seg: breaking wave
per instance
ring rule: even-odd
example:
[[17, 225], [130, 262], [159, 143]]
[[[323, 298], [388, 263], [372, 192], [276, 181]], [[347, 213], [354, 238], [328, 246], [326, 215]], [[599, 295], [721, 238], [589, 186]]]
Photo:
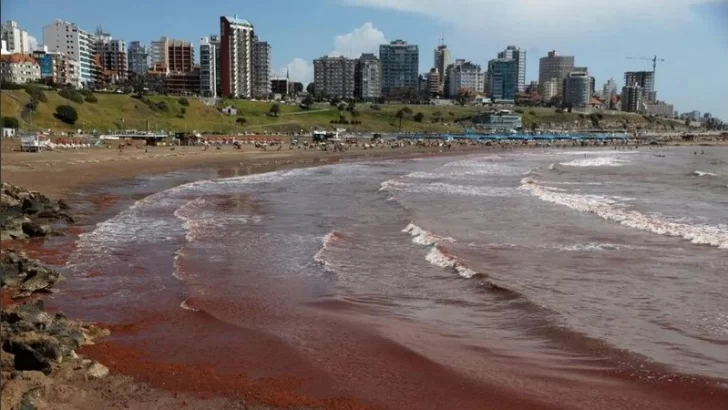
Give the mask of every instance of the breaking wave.
[[578, 159], [558, 164], [562, 166], [583, 167], [614, 166], [612, 167], [620, 166], [624, 165], [627, 161], [619, 158], [613, 157], [597, 157], [591, 158]]
[[412, 242], [416, 244], [421, 245], [428, 246], [436, 244], [440, 242], [445, 241], [453, 242], [454, 240], [448, 237], [446, 238], [441, 237], [429, 231], [425, 230], [414, 224], [410, 223], [401, 231], [404, 233], [408, 233], [413, 237]]
[[702, 177], [706, 176], [711, 177], [717, 176], [718, 175], [714, 173], [697, 170], [696, 170], [692, 173], [697, 176]]
[[671, 222], [655, 217], [645, 215], [637, 211], [626, 209], [625, 205], [616, 201], [615, 198], [610, 198], [591, 195], [584, 195], [556, 192], [538, 184], [537, 180], [530, 178], [523, 178], [521, 188], [544, 201], [561, 205], [578, 211], [594, 213], [604, 219], [619, 223], [624, 226], [630, 227], [668, 236], [681, 237], [695, 244], [711, 245], [728, 250], [728, 225], [701, 225]]
[[457, 258], [449, 254], [444, 250], [439, 248], [438, 245], [433, 245], [425, 258], [428, 262], [435, 266], [452, 269], [464, 278], [468, 279], [477, 275], [477, 272], [468, 267]]

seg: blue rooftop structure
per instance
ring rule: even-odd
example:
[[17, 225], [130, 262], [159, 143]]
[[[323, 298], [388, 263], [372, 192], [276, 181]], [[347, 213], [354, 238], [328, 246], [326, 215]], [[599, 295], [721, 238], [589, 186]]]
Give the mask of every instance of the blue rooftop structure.
[[252, 22], [251, 24], [248, 20], [243, 19], [239, 19], [237, 15], [232, 16], [234, 17], [226, 16], [225, 17], [226, 19], [232, 23], [240, 25], [245, 25], [252, 26]]

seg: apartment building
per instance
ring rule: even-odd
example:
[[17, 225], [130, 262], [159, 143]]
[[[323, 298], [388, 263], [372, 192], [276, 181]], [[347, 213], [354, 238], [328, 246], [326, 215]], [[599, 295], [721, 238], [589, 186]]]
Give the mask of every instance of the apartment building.
[[220, 40], [218, 36], [203, 37], [200, 41], [200, 95], [208, 97], [218, 97], [219, 71], [219, 52]]
[[621, 107], [622, 111], [629, 112], [639, 112], [641, 108], [644, 101], [644, 90], [639, 84], [633, 84], [628, 86], [623, 87], [621, 97]]
[[61, 52], [69, 58], [78, 61], [79, 73], [78, 84], [73, 84], [78, 87], [82, 86], [93, 87], [96, 76], [97, 69], [97, 65], [95, 61], [96, 47], [95, 36], [91, 33], [80, 28], [76, 24], [58, 19], [43, 28], [43, 42], [48, 51], [55, 52]]
[[516, 62], [518, 76], [517, 77], [517, 92], [524, 92], [526, 87], [526, 70], [527, 52], [513, 45], [509, 45], [505, 50], [498, 53], [498, 59], [508, 59], [515, 60]]
[[267, 99], [271, 93], [272, 52], [272, 49], [269, 43], [265, 41], [259, 41], [255, 35], [254, 39], [255, 45], [253, 59], [253, 90], [252, 95], [254, 98]]
[[452, 56], [450, 51], [445, 44], [440, 44], [435, 48], [434, 53], [434, 61], [433, 66], [437, 71], [439, 79], [438, 90], [438, 94], [444, 93], [445, 83], [445, 79], [444, 77], [447, 69], [452, 63]]
[[448, 68], [447, 78], [448, 84], [447, 88], [450, 96], [455, 96], [460, 89], [467, 89], [473, 92], [479, 93], [483, 92], [485, 80], [485, 73], [483, 73], [480, 65], [461, 59], [459, 59]]
[[33, 51], [31, 48], [30, 37], [27, 31], [21, 29], [15, 21], [10, 20], [3, 24], [0, 29], [0, 37], [5, 43], [5, 48], [8, 53], [12, 54], [14, 53], [29, 54]]
[[588, 106], [591, 100], [591, 78], [588, 71], [575, 71], [568, 74], [563, 86], [564, 92], [564, 97], [563, 102], [568, 105], [575, 108], [583, 108]]
[[222, 96], [228, 96], [249, 98], [253, 95], [254, 81], [254, 65], [255, 43], [253, 26], [248, 20], [240, 19], [236, 16], [232, 17], [220, 16], [220, 23], [220, 85]]
[[405, 41], [401, 40], [396, 40], [388, 44], [379, 45], [379, 54], [381, 70], [382, 94], [386, 96], [392, 89], [410, 89], [415, 91], [419, 89], [419, 50], [417, 45], [409, 44]]
[[45, 83], [61, 85], [69, 84], [74, 85], [78, 83], [78, 62], [69, 58], [61, 52], [49, 52], [44, 48], [33, 51], [32, 56], [38, 61], [40, 68], [40, 77]]
[[[547, 52], [547, 56], [541, 58], [539, 66], [539, 84], [545, 84], [548, 80], [555, 79], [557, 86], [557, 91], [556, 95], [562, 96], [563, 88], [563, 81], [569, 73], [574, 71], [574, 56], [561, 56], [554, 50]], [[541, 94], [545, 94], [543, 89]]]
[[374, 100], [381, 97], [381, 67], [379, 59], [373, 54], [369, 53], [365, 53], [356, 61], [355, 74], [355, 98], [365, 101]]
[[518, 60], [510, 58], [497, 58], [499, 59], [490, 60], [488, 66], [488, 80], [490, 97], [495, 101], [500, 100], [511, 101], [515, 101], [516, 94], [518, 93], [519, 69]]
[[0, 55], [0, 77], [3, 82], [9, 82], [19, 84], [40, 80], [40, 67], [37, 60], [27, 55], [19, 53], [12, 54]]
[[132, 41], [129, 45], [127, 55], [128, 73], [140, 76], [146, 75], [149, 69], [150, 63], [150, 56], [148, 47], [137, 41]]
[[652, 71], [631, 71], [624, 74], [625, 86], [630, 86], [636, 84], [642, 88], [644, 93], [644, 98], [648, 101], [653, 103], [656, 102], [655, 79], [655, 73]]
[[96, 34], [96, 53], [99, 58], [99, 62], [103, 70], [104, 81], [110, 83], [117, 83], [125, 81], [128, 77], [128, 68], [126, 42], [124, 40], [112, 39], [111, 35], [98, 31]]
[[319, 97], [328, 98], [353, 99], [355, 96], [355, 80], [356, 60], [344, 57], [331, 57], [325, 56], [314, 60], [314, 74], [315, 94]]

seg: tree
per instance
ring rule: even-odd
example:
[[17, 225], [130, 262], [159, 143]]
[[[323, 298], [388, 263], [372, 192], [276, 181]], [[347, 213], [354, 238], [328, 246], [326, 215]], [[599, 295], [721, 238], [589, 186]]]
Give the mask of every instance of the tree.
[[187, 98], [183, 97], [182, 97], [178, 99], [178, 103], [183, 106], [189, 106], [190, 104]]
[[358, 110], [355, 109], [351, 111], [351, 116], [355, 118], [359, 116], [360, 114]]
[[247, 119], [244, 117], [239, 117], [236, 119], [236, 123], [240, 125], [247, 123]]
[[337, 107], [340, 112], [345, 110], [347, 108], [346, 104], [342, 103], [337, 106], [339, 107]]
[[356, 107], [356, 103], [354, 99], [351, 99], [348, 104], [348, 105], [346, 109], [347, 111], [352, 112], [354, 111]]
[[468, 88], [462, 88], [457, 91], [456, 96], [456, 101], [462, 106], [464, 106], [473, 96], [473, 95], [472, 91]]
[[302, 102], [303, 108], [307, 109], [311, 107], [310, 106], [314, 104], [314, 100], [311, 94], [308, 94], [303, 100]]
[[278, 115], [280, 112], [280, 105], [277, 103], [273, 103], [275, 104], [272, 104], [269, 111], [274, 117], [278, 117]]
[[424, 118], [424, 114], [421, 112], [417, 112], [414, 117], [414, 120], [417, 122], [422, 122], [422, 121]]
[[412, 109], [406, 106], [397, 111], [395, 115], [395, 117], [399, 119], [399, 126], [401, 129], [402, 125], [402, 121], [405, 116], [412, 113]]
[[71, 125], [74, 125], [78, 119], [78, 114], [74, 107], [67, 105], [60, 105], [56, 107], [56, 111], [54, 114], [55, 117], [64, 122]]
[[97, 103], [98, 101], [97, 97], [92, 94], [88, 94], [84, 99], [86, 102], [93, 103]]
[[0, 118], [0, 125], [4, 128], [12, 128], [16, 129], [19, 128], [19, 121], [17, 118], [10, 116], [4, 116]]
[[306, 88], [307, 93], [312, 96], [315, 95], [315, 84], [316, 83], [312, 82], [308, 84]]
[[41, 88], [36, 85], [32, 84], [26, 84], [24, 87], [26, 91], [31, 97], [34, 100], [41, 102], [48, 102], [47, 97]]
[[73, 102], [80, 104], [84, 103], [84, 96], [74, 88], [71, 86], [67, 86], [58, 91], [58, 94], [62, 97]]

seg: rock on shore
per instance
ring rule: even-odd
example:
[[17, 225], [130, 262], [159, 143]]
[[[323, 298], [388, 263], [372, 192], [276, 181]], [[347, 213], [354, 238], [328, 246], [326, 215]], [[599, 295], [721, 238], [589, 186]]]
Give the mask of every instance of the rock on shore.
[[[76, 377], [86, 380], [103, 378], [108, 375], [108, 369], [99, 363], [81, 359], [76, 353], [77, 349], [86, 344], [90, 344], [94, 338], [108, 335], [108, 331], [70, 319], [61, 313], [52, 314], [46, 311], [42, 300], [34, 296], [50, 292], [61, 277], [59, 273], [45, 267], [38, 261], [30, 258], [24, 252], [3, 248], [0, 252], [0, 282], [3, 304], [0, 314], [0, 408], [29, 410], [44, 407], [43, 397], [58, 381]], [[65, 212], [69, 207], [62, 201], [54, 202], [37, 192], [30, 191], [3, 183], [0, 222], [2, 233], [2, 240], [41, 237], [52, 233], [52, 229], [44, 221], [62, 220], [72, 222], [72, 217]]]
[[63, 221], [67, 223], [73, 223], [73, 218], [66, 212], [70, 207], [62, 200], [54, 201], [36, 191], [31, 191], [3, 182], [0, 188], [0, 240], [24, 239], [47, 236], [53, 233], [50, 223], [58, 221]]

